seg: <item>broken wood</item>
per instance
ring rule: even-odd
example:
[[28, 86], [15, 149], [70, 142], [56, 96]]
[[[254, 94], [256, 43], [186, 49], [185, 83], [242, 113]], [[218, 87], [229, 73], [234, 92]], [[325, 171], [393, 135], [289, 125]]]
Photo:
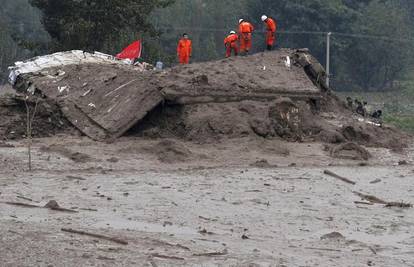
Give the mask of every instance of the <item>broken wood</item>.
[[128, 245], [128, 242], [124, 240], [118, 238], [106, 236], [99, 234], [90, 233], [78, 230], [76, 230], [68, 228], [62, 228], [61, 231], [75, 234], [84, 235], [97, 238], [102, 239], [120, 244], [124, 245]]
[[357, 183], [349, 179], [338, 175], [328, 170], [325, 170], [324, 173], [325, 174], [340, 180], [346, 183], [354, 185]]
[[406, 208], [412, 208], [413, 206], [413, 205], [409, 203], [399, 202], [388, 202], [385, 207], [391, 207]]
[[223, 256], [228, 254], [228, 252], [226, 248], [225, 250], [224, 250], [220, 252], [214, 252], [202, 253], [198, 253], [192, 255], [194, 256]]
[[171, 247], [174, 247], [189, 251], [191, 250], [190, 248], [180, 244], [174, 244], [164, 241], [152, 239], [150, 240], [155, 243], [157, 245], [163, 245]]
[[382, 204], [386, 206], [384, 207], [391, 207], [408, 208], [412, 208], [413, 206], [413, 205], [409, 203], [399, 202], [391, 202], [383, 200], [375, 196], [371, 195], [369, 195], [354, 191], [353, 193], [357, 195], [363, 199], [369, 201], [370, 203], [377, 204]]
[[355, 201], [354, 202], [355, 204], [368, 205], [373, 205], [373, 203], [369, 202]]
[[29, 198], [22, 196], [15, 196], [18, 198], [32, 202], [33, 200]]
[[305, 249], [314, 250], [328, 251], [339, 252], [343, 252], [340, 250], [327, 248], [323, 248], [309, 247], [305, 247]]
[[57, 211], [66, 212], [74, 213], [78, 213], [78, 211], [73, 210], [60, 207], [58, 203], [54, 200], [49, 201], [44, 207], [45, 208], [46, 208]]
[[369, 195], [354, 191], [353, 193], [357, 195], [363, 199], [375, 204], [387, 204], [388, 202], [377, 197], [372, 195]]
[[23, 207], [30, 208], [42, 208], [42, 207], [30, 204], [15, 202], [0, 202], [2, 203], [10, 205]]
[[87, 179], [81, 177], [68, 175], [68, 176], [65, 177], [69, 180], [82, 180], [83, 181]]
[[168, 259], [179, 260], [185, 260], [184, 258], [175, 256], [171, 256], [163, 255], [156, 253], [150, 255], [153, 257], [156, 258]]

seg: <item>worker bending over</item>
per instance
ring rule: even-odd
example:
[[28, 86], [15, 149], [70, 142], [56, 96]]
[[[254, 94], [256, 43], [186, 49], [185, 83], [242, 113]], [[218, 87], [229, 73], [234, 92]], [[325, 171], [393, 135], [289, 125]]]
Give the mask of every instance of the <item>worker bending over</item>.
[[231, 57], [232, 53], [233, 50], [236, 57], [238, 54], [238, 42], [239, 38], [235, 31], [230, 31], [230, 34], [224, 39], [224, 43], [226, 48], [226, 58]]
[[254, 30], [254, 28], [252, 24], [246, 21], [243, 20], [245, 19], [240, 19], [239, 22], [239, 27], [240, 47], [240, 51], [241, 53], [248, 54], [252, 46], [252, 34]]
[[277, 24], [275, 20], [266, 16], [267, 15], [263, 15], [261, 18], [261, 19], [266, 25], [266, 40], [267, 50], [272, 50], [275, 42], [276, 36]]
[[189, 38], [188, 34], [184, 33], [182, 38], [180, 40], [177, 47], [177, 55], [180, 64], [189, 64], [191, 56], [192, 56], [192, 42]]

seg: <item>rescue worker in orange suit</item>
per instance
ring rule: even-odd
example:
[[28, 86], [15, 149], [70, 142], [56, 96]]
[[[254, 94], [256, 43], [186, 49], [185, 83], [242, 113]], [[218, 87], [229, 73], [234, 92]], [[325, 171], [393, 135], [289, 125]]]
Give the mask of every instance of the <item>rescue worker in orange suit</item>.
[[240, 48], [240, 52], [243, 53], [248, 54], [252, 46], [252, 34], [254, 30], [254, 28], [252, 24], [246, 21], [243, 20], [245, 19], [240, 19], [239, 22], [239, 28]]
[[226, 48], [226, 58], [231, 57], [233, 50], [236, 57], [238, 54], [238, 42], [239, 38], [235, 31], [230, 31], [230, 34], [224, 39], [224, 43]]
[[266, 40], [267, 50], [272, 50], [275, 43], [276, 37], [277, 24], [275, 20], [266, 16], [267, 15], [263, 15], [261, 18], [261, 19], [266, 25]]
[[182, 38], [180, 40], [177, 47], [177, 55], [180, 64], [189, 64], [191, 56], [192, 56], [192, 42], [189, 38], [188, 34], [184, 33]]

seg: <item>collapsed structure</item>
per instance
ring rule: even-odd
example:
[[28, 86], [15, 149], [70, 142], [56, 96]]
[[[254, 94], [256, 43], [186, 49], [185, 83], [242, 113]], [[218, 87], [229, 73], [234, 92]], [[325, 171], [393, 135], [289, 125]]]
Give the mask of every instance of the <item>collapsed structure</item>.
[[[132, 66], [99, 53], [91, 54], [80, 51], [63, 52], [18, 63], [11, 68], [10, 81], [18, 92], [37, 96], [58, 109], [66, 120], [84, 134], [95, 140], [102, 141], [114, 140], [128, 132], [153, 137], [171, 135], [188, 139], [206, 140], [220, 136], [237, 137], [249, 135], [257, 135], [263, 137], [279, 137], [289, 140], [300, 141], [308, 139], [316, 139], [334, 143], [349, 141], [359, 141], [364, 144], [379, 145], [387, 147], [400, 146], [403, 134], [392, 134], [398, 142], [389, 138], [390, 131], [397, 132], [393, 129], [385, 127], [381, 128], [355, 120], [346, 106], [333, 95], [325, 83], [326, 75], [322, 66], [306, 49], [298, 50], [283, 49], [278, 51], [257, 54], [246, 57], [239, 57], [175, 67], [162, 71], [147, 71], [146, 65]], [[385, 141], [377, 141], [377, 136], [388, 136]]]

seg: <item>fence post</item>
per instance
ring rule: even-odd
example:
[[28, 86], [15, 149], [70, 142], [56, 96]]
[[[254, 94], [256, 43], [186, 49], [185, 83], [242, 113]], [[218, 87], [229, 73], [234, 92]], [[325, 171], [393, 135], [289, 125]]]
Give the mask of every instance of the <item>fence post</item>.
[[326, 83], [328, 88], [330, 87], [330, 38], [332, 34], [333, 33], [329, 32], [327, 34], [327, 39], [326, 56], [326, 75], [327, 75], [326, 79]]

